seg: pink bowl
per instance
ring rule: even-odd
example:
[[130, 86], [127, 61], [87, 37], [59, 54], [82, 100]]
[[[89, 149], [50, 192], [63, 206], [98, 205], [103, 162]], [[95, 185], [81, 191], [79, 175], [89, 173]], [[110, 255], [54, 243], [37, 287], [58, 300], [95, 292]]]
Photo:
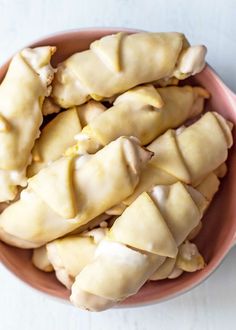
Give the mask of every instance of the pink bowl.
[[[146, 283], [139, 293], [123, 302], [122, 306], [136, 306], [142, 304], [158, 302], [171, 298], [192, 288], [208, 277], [217, 267], [234, 244], [236, 239], [236, 205], [235, 201], [236, 191], [236, 143], [230, 151], [228, 162], [228, 173], [221, 184], [221, 188], [204, 218], [204, 225], [200, 235], [196, 241], [207, 262], [207, 265], [204, 270], [190, 274], [185, 273], [183, 276], [174, 280], [165, 280], [157, 282]], [[57, 298], [68, 300], [70, 292], [67, 290], [58, 282], [53, 274], [47, 274], [36, 269], [30, 262], [31, 252], [26, 250], [22, 250], [8, 246], [0, 242], [0, 259], [3, 264], [18, 277], [32, 287]], [[41, 40], [29, 46], [54, 45], [58, 48], [53, 60], [53, 64], [57, 64], [75, 52], [87, 49], [92, 41], [105, 35], [124, 30], [130, 33], [135, 31], [127, 29], [94, 29], [89, 29], [72, 31], [51, 36]], [[198, 84], [205, 87], [212, 95], [207, 108], [218, 112], [231, 121], [236, 125], [236, 96], [224, 84], [213, 70], [208, 65], [204, 71], [188, 81], [192, 84]], [[6, 71], [8, 65], [7, 63], [0, 68], [0, 80], [2, 80]]]

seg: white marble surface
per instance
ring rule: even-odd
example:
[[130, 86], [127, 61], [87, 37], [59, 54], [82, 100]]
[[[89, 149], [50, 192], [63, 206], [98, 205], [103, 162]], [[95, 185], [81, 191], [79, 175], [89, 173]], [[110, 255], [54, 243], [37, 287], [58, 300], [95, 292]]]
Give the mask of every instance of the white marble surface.
[[[193, 43], [206, 43], [209, 49], [208, 61], [222, 77], [229, 87], [236, 91], [236, 65], [235, 61], [236, 49], [236, 2], [232, 0], [200, 0], [196, 1], [184, 0], [89, 0], [0, 0], [0, 59], [1, 63], [17, 49], [42, 36], [63, 30], [92, 26], [123, 26], [154, 31], [168, 31], [175, 30], [185, 32]], [[171, 329], [192, 330], [207, 329], [205, 330], [235, 329], [236, 311], [236, 248], [230, 253], [219, 269], [202, 285], [188, 293], [171, 301], [149, 307], [125, 310], [114, 310], [98, 314], [79, 311], [72, 307], [56, 302], [45, 297], [25, 286], [0, 265], [0, 330], [7, 330], [88, 330], [92, 329], [101, 330], [150, 330], [154, 329], [167, 330]]]

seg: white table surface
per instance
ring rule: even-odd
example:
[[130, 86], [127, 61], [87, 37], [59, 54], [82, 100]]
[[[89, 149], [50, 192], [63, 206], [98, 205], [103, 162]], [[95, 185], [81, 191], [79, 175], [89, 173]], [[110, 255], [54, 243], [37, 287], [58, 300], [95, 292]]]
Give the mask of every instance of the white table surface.
[[[26, 44], [42, 36], [63, 30], [92, 26], [123, 26], [154, 31], [183, 31], [193, 43], [205, 43], [209, 50], [207, 61], [214, 67], [231, 89], [236, 90], [236, 0], [200, 0], [196, 1], [184, 0], [84, 0], [0, 0], [0, 10], [1, 16], [0, 27], [0, 63], [6, 60], [9, 55]], [[233, 249], [218, 270], [205, 282], [195, 289], [173, 300], [154, 306], [135, 309], [113, 310], [98, 314], [94, 314], [77, 310], [69, 305], [64, 305], [39, 294], [31, 289], [25, 286], [0, 265], [0, 330], [88, 330], [92, 329], [101, 330], [147, 330], [158, 329], [162, 330], [177, 329], [185, 330], [196, 329], [217, 330], [223, 328], [227, 330], [235, 329], [236, 317], [236, 249]]]

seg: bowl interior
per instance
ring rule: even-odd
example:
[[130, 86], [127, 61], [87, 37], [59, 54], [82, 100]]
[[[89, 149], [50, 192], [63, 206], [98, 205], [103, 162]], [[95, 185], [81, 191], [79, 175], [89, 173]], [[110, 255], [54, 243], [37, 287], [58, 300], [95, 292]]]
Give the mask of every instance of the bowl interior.
[[[235, 145], [230, 151], [229, 158], [227, 162], [229, 171], [227, 175], [222, 181], [221, 187], [203, 220], [203, 228], [199, 236], [196, 241], [200, 250], [207, 261], [207, 265], [204, 270], [190, 274], [185, 273], [180, 278], [173, 280], [165, 280], [157, 282], [150, 282], [144, 285], [139, 293], [123, 302], [122, 305], [133, 305], [156, 301], [161, 301], [193, 287], [209, 275], [217, 266], [231, 247], [236, 230], [236, 204], [234, 204], [234, 196], [236, 196], [236, 160]], [[18, 277], [33, 287], [50, 295], [64, 299], [68, 299], [70, 292], [63, 287], [56, 279], [54, 274], [47, 274], [36, 269], [30, 262], [31, 255], [31, 251], [17, 249], [6, 245], [0, 242], [0, 260]], [[54, 66], [75, 52], [87, 49], [92, 41], [97, 39], [105, 35], [118, 31], [118, 29], [88, 29], [64, 33], [46, 38], [31, 45], [33, 46], [48, 45], [53, 45], [57, 46], [57, 51], [53, 60]], [[212, 96], [207, 105], [207, 109], [217, 111], [236, 124], [236, 100], [233, 104], [231, 93], [208, 66], [204, 71], [188, 81], [189, 83], [206, 87]], [[7, 67], [7, 63], [0, 68], [0, 81], [4, 77]]]

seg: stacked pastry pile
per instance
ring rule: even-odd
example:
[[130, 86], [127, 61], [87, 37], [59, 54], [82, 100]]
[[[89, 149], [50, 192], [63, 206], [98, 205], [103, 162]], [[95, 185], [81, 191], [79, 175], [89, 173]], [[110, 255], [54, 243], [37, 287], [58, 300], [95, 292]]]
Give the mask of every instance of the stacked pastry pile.
[[[232, 140], [232, 124], [215, 112], [208, 112], [203, 115], [205, 99], [209, 98], [209, 93], [202, 87], [178, 86], [178, 82], [201, 71], [205, 67], [205, 46], [191, 46], [182, 33], [141, 33], [130, 35], [119, 33], [101, 39], [92, 43], [89, 50], [74, 54], [54, 69], [50, 66], [50, 59], [55, 50], [54, 46], [23, 50], [13, 58], [5, 78], [0, 87], [0, 176], [1, 184], [0, 199], [5, 210], [0, 214], [0, 239], [7, 243], [20, 248], [34, 249], [32, 261], [36, 267], [46, 272], [54, 271], [59, 281], [72, 290], [71, 301], [77, 306], [94, 311], [105, 310], [137, 292], [146, 281], [176, 278], [183, 272], [192, 272], [204, 268], [205, 262], [195, 244], [190, 242], [200, 231], [202, 224], [201, 220], [219, 187], [220, 180], [227, 172], [225, 163]], [[52, 114], [53, 118], [42, 125], [44, 117]]]

